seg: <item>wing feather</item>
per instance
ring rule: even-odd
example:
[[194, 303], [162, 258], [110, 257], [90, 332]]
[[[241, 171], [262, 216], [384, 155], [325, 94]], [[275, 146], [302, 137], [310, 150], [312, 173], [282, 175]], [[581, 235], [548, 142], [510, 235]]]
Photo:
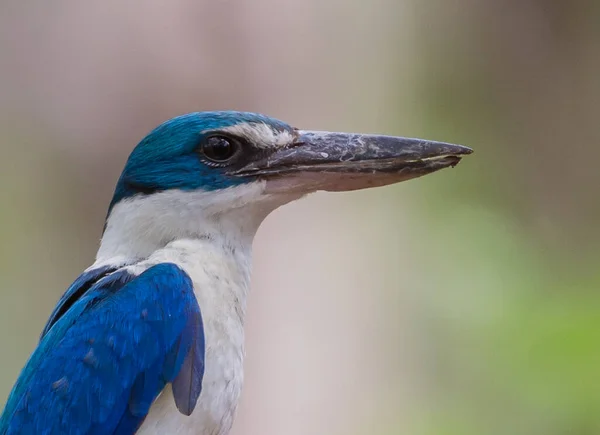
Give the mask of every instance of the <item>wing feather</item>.
[[200, 310], [190, 278], [175, 264], [163, 263], [150, 268], [137, 277], [122, 269], [107, 275], [104, 271], [98, 274], [99, 279], [91, 286], [88, 278], [83, 281], [88, 288], [82, 291], [72, 287], [68, 290], [67, 303], [59, 303], [39, 344], [21, 374], [10, 396], [0, 422], [0, 434], [38, 433], [43, 434], [133, 434], [143, 422], [153, 402], [167, 383], [173, 383], [177, 408], [188, 416], [194, 408], [201, 390], [204, 367], [204, 332]]

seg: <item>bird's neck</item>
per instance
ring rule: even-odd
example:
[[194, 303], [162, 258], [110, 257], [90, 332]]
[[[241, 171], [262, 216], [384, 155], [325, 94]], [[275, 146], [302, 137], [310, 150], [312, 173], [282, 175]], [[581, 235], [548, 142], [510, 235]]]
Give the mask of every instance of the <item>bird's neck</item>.
[[280, 205], [281, 199], [263, 195], [262, 185], [251, 185], [227, 189], [221, 193], [172, 191], [127, 199], [115, 205], [107, 219], [105, 230], [97, 256], [95, 265], [139, 262], [148, 258], [157, 251], [178, 240], [204, 240], [249, 253], [253, 239], [260, 224], [269, 213]]

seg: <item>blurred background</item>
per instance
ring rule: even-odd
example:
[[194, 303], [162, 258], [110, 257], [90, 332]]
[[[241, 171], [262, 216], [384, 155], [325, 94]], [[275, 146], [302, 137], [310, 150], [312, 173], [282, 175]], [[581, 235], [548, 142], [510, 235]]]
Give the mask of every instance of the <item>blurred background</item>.
[[0, 405], [4, 402], [56, 301], [73, 279], [93, 261], [112, 191], [128, 153], [149, 130], [166, 119], [190, 111], [229, 109], [264, 112], [301, 128], [367, 132], [421, 137], [470, 145], [477, 151], [456, 168], [395, 186], [344, 194], [318, 194], [278, 210], [265, 221], [255, 241], [253, 288], [249, 304], [245, 390], [233, 434], [408, 434], [412, 435], [497, 434], [589, 435], [600, 433], [600, 148], [600, 2], [545, 0], [298, 0], [144, 1], [0, 1], [0, 261]]

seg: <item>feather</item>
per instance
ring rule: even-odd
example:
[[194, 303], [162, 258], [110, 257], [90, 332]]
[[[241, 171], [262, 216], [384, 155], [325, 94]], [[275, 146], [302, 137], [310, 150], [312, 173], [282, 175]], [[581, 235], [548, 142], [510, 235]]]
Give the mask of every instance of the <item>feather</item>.
[[105, 266], [87, 271], [80, 275], [68, 289], [58, 302], [41, 334], [40, 340], [47, 334], [50, 329], [59, 318], [66, 313], [71, 306], [94, 284], [101, 278], [115, 271], [117, 268], [110, 266]]
[[205, 347], [204, 334], [200, 334], [202, 327], [202, 320], [200, 311], [199, 310], [190, 317], [189, 323], [182, 338], [190, 341], [190, 346], [186, 346], [187, 350], [183, 362], [181, 369], [172, 383], [174, 399], [177, 407], [180, 412], [185, 415], [191, 415], [200, 394], [202, 385], [202, 380], [204, 373], [204, 361]]
[[[182, 409], [189, 414], [193, 409], [200, 391], [204, 364], [204, 333], [200, 311], [190, 278], [176, 264], [162, 263], [152, 267], [136, 277], [123, 268], [107, 275], [100, 273], [96, 281], [83, 291], [69, 289], [69, 308], [61, 315], [53, 315], [53, 322], [29, 360], [11, 393], [0, 422], [0, 434], [42, 433], [47, 434], [133, 434], [144, 420], [153, 402], [168, 382], [173, 382], [184, 368], [187, 374], [182, 377], [190, 380]], [[74, 294], [78, 295], [77, 301], [72, 299]], [[191, 363], [185, 362], [193, 355]]]

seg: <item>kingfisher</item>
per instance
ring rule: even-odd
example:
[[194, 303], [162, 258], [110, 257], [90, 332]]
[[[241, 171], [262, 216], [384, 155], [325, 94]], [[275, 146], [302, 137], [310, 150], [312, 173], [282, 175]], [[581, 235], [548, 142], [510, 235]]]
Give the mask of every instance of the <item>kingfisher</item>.
[[276, 208], [316, 191], [347, 191], [387, 185], [429, 174], [454, 165], [473, 150], [464, 146], [419, 139], [378, 135], [300, 130], [271, 117], [249, 112], [218, 111], [189, 113], [164, 122], [148, 134], [131, 152], [110, 202], [95, 262], [72, 283], [54, 308], [34, 350], [13, 387], [0, 420], [0, 435], [26, 434], [63, 435], [120, 434], [227, 435], [232, 427], [243, 383], [244, 323], [250, 279], [252, 241], [262, 220]]

